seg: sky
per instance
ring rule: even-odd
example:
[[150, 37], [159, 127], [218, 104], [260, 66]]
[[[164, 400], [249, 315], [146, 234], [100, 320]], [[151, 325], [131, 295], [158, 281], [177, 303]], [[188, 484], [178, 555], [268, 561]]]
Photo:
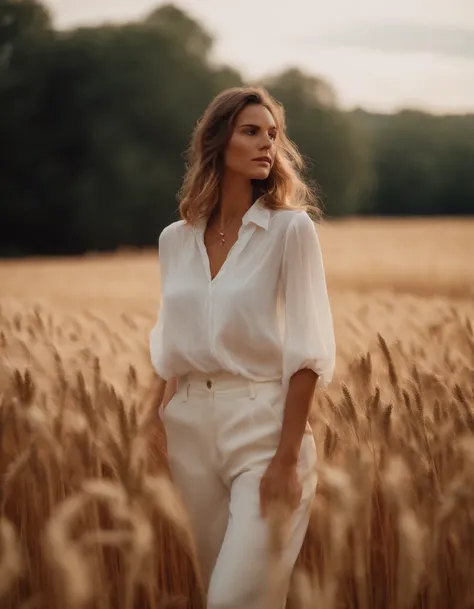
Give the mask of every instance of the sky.
[[[173, 3], [198, 20], [214, 37], [213, 61], [236, 67], [247, 81], [278, 72], [289, 67], [297, 67], [308, 73], [327, 79], [335, 89], [341, 108], [363, 107], [371, 111], [390, 112], [407, 107], [427, 110], [436, 113], [455, 113], [474, 112], [474, 0], [314, 0], [177, 0]], [[165, 2], [144, 0], [46, 0], [58, 29], [140, 19]]]

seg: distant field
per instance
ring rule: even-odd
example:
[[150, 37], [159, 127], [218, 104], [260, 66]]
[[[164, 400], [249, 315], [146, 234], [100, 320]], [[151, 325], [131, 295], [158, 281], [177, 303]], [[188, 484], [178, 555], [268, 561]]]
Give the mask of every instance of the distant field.
[[[434, 220], [354, 220], [325, 221], [319, 229], [327, 270], [328, 282], [331, 288], [338, 290], [348, 288], [359, 290], [387, 289], [425, 295], [437, 294], [467, 296], [474, 295], [474, 219]], [[112, 300], [120, 308], [120, 301], [133, 301], [138, 306], [145, 305], [156, 299], [156, 251], [124, 252], [117, 255], [90, 255], [84, 258], [46, 260], [42, 259], [29, 259], [25, 261], [0, 261], [0, 296], [36, 297], [57, 300], [76, 310], [84, 306], [109, 306]]]
[[[336, 376], [329, 390], [316, 396], [312, 419], [320, 454], [321, 476], [312, 519], [294, 587], [293, 607], [389, 609], [467, 607], [474, 597], [471, 569], [474, 562], [474, 477], [474, 219], [455, 220], [348, 220], [327, 222], [319, 228], [335, 322], [338, 348]], [[0, 522], [0, 602], [3, 609], [14, 609], [29, 599], [28, 609], [82, 608], [119, 609], [191, 606], [203, 607], [194, 570], [192, 543], [177, 499], [160, 475], [167, 472], [161, 427], [149, 418], [153, 411], [153, 376], [148, 355], [148, 333], [156, 318], [159, 293], [156, 251], [65, 259], [0, 261], [0, 473], [3, 477]], [[164, 595], [191, 598], [190, 604], [157, 604]], [[99, 477], [103, 486], [89, 484]]]

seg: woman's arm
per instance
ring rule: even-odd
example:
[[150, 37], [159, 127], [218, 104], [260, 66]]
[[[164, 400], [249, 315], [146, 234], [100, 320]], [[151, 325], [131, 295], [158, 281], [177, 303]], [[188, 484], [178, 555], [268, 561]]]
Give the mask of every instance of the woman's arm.
[[[177, 379], [172, 377], [167, 381], [164, 376], [168, 377], [166, 366], [166, 359], [163, 352], [163, 338], [164, 328], [162, 295], [160, 295], [160, 305], [157, 320], [150, 332], [149, 337], [149, 346], [151, 362], [157, 376], [157, 387], [155, 395], [156, 405], [161, 411], [168, 403], [176, 392], [177, 384]], [[166, 262], [168, 258], [170, 226], [164, 228], [159, 237], [159, 245], [158, 266], [160, 279], [161, 291], [162, 292], [165, 280], [167, 266]]]
[[177, 378], [173, 377], [167, 381], [159, 375], [157, 375], [157, 387], [155, 397], [155, 404], [158, 409], [164, 409], [169, 402], [177, 391]]
[[166, 383], [162, 398], [163, 409], [165, 408], [176, 392], [178, 383], [177, 382], [177, 377], [173, 377], [168, 381], [164, 383]]
[[275, 459], [283, 465], [295, 466], [297, 462], [300, 449], [306, 426], [310, 413], [318, 376], [312, 369], [300, 369], [291, 376], [287, 394], [281, 435]]
[[275, 454], [261, 481], [260, 490], [262, 512], [265, 516], [270, 503], [279, 499], [295, 509], [300, 501], [302, 487], [297, 475], [297, 464], [316, 386], [326, 386], [332, 378], [335, 359], [335, 344], [331, 311], [327, 291], [321, 250], [315, 226], [307, 214], [296, 214], [288, 228], [285, 240], [282, 270], [282, 280], [285, 304], [285, 329], [283, 341], [283, 384], [286, 389], [285, 407], [279, 443]]
[[283, 257], [283, 269], [282, 276], [285, 299], [285, 332], [283, 350], [283, 375], [288, 386], [282, 433], [277, 458], [287, 462], [296, 462], [306, 425], [310, 412], [315, 388], [329, 384], [333, 374], [335, 355], [335, 343], [332, 317], [326, 283], [322, 253], [316, 228], [307, 214], [299, 214], [293, 220], [287, 232]]

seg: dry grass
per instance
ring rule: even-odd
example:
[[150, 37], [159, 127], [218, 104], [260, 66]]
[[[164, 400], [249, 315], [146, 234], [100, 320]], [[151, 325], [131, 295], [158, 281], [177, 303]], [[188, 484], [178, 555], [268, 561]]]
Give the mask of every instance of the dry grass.
[[[292, 608], [426, 609], [467, 608], [474, 605], [474, 583], [470, 573], [474, 558], [474, 313], [473, 296], [474, 223], [386, 222], [331, 223], [321, 229], [339, 347], [336, 379], [327, 393], [316, 395], [312, 421], [320, 455], [320, 480], [308, 533], [293, 581], [290, 602]], [[151, 253], [73, 260], [0, 262], [0, 467], [1, 483], [0, 542], [0, 606], [4, 609], [124, 609], [204, 606], [187, 516], [169, 480], [161, 428], [155, 414], [153, 374], [148, 360], [147, 335], [156, 315], [156, 261]], [[278, 550], [285, 541], [277, 520], [272, 538], [274, 581], [278, 581]]]

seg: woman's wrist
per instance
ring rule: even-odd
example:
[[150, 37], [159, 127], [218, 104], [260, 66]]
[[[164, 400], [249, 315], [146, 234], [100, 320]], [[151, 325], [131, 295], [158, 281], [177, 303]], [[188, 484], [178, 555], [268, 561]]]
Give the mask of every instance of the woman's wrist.
[[274, 457], [274, 461], [283, 467], [291, 468], [296, 466], [298, 461], [299, 451], [294, 447], [289, 448], [280, 446], [277, 450]]

